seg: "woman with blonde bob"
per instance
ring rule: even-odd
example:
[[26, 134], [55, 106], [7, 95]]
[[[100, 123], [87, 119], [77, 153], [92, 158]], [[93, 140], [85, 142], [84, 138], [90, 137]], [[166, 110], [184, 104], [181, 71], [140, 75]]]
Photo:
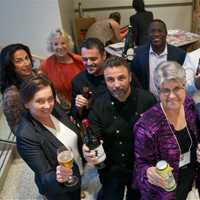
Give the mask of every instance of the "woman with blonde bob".
[[73, 53], [72, 54], [72, 50], [74, 46], [71, 36], [65, 32], [60, 29], [57, 29], [49, 34], [48, 41], [48, 45], [47, 49], [52, 55], [42, 62], [41, 67], [41, 69], [48, 77], [53, 83], [55, 89], [59, 99], [64, 107], [68, 106], [71, 101], [71, 80], [84, 69], [82, 61], [80, 56]]
[[[135, 173], [135, 181], [141, 191], [142, 196], [142, 200], [160, 199], [165, 200], [185, 200], [190, 190], [191, 190], [195, 175], [197, 136], [198, 135], [196, 117], [196, 112], [194, 103], [191, 98], [187, 97], [185, 89], [186, 79], [185, 71], [182, 66], [175, 62], [170, 62], [166, 61], [157, 66], [154, 73], [154, 81], [159, 94], [160, 102], [147, 111], [143, 115], [134, 127], [135, 143], [135, 156], [136, 160]], [[166, 191], [166, 181], [156, 172], [156, 165], [159, 160], [164, 160], [173, 168], [172, 172], [176, 182], [176, 189], [172, 191]]]

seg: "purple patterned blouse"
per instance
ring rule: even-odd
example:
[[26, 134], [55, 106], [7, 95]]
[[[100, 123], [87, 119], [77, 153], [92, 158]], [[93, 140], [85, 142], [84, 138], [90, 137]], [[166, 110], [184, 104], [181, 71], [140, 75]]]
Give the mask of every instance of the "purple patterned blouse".
[[[169, 192], [164, 191], [164, 189], [153, 185], [148, 182], [146, 174], [146, 170], [150, 167], [155, 166], [159, 160], [166, 160], [174, 170], [172, 170], [177, 183], [179, 172], [179, 159], [180, 153], [178, 145], [174, 135], [170, 129], [168, 123], [162, 110], [159, 103], [157, 104], [143, 114], [143, 115], [134, 126], [135, 144], [135, 171], [134, 182], [139, 188], [141, 192], [143, 200], [171, 200], [175, 199], [175, 191]], [[196, 113], [194, 103], [188, 96], [186, 98], [184, 105], [185, 113], [187, 124], [191, 134], [194, 134], [197, 138]], [[173, 126], [171, 126], [173, 131], [175, 132]]]

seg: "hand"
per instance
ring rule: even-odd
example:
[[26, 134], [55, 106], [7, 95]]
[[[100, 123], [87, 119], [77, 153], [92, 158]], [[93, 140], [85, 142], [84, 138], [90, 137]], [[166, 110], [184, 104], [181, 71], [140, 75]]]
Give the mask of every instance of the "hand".
[[84, 157], [88, 163], [88, 164], [93, 165], [97, 164], [98, 160], [97, 162], [96, 152], [92, 150], [90, 150], [88, 146], [84, 144], [83, 143], [82, 149]]
[[73, 124], [76, 124], [76, 121], [73, 116], [72, 117], [70, 114], [69, 119]]
[[197, 162], [199, 162], [200, 164], [200, 143], [199, 145], [198, 143], [196, 152], [197, 154]]
[[60, 165], [58, 165], [56, 169], [56, 179], [59, 183], [63, 183], [68, 181], [69, 178], [72, 174], [72, 169], [70, 169]]
[[75, 101], [75, 106], [79, 108], [83, 108], [84, 106], [88, 107], [88, 100], [84, 97], [82, 97], [84, 96], [80, 94], [76, 96]]
[[149, 183], [150, 183], [157, 186], [162, 188], [165, 189], [165, 181], [156, 171], [156, 167], [149, 167], [146, 172]]

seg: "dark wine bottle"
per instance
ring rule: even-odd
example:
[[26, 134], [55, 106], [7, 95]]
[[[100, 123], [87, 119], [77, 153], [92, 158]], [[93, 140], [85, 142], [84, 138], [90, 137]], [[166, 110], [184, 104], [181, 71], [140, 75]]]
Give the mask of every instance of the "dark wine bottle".
[[133, 59], [134, 53], [134, 33], [133, 28], [130, 24], [128, 27], [128, 33], [125, 39], [125, 41], [123, 53], [123, 58], [124, 56], [127, 60], [131, 61]]
[[78, 108], [79, 116], [80, 114], [80, 119], [81, 119], [85, 118], [88, 114], [88, 110], [90, 106], [92, 99], [92, 94], [93, 94], [91, 90], [90, 91], [89, 87], [85, 86], [83, 86], [81, 93], [83, 97], [87, 99], [88, 101], [88, 106], [83, 106], [85, 107]]
[[106, 155], [104, 151], [103, 147], [99, 139], [94, 135], [92, 130], [90, 126], [90, 121], [88, 119], [84, 119], [82, 120], [83, 134], [83, 143], [87, 145], [91, 151], [92, 149], [96, 154], [97, 160], [97, 164], [94, 166], [98, 169], [101, 169], [105, 167], [105, 165], [104, 160], [106, 159]]
[[82, 88], [82, 93], [83, 97], [84, 97], [89, 100], [90, 99], [92, 95], [92, 91], [90, 91], [89, 87], [85, 86]]

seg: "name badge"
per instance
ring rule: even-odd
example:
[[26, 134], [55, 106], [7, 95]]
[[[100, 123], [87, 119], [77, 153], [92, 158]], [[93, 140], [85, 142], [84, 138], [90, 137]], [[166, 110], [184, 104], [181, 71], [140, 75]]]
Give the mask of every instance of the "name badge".
[[180, 155], [179, 168], [180, 168], [190, 163], [191, 159], [191, 152], [189, 151], [185, 153]]

